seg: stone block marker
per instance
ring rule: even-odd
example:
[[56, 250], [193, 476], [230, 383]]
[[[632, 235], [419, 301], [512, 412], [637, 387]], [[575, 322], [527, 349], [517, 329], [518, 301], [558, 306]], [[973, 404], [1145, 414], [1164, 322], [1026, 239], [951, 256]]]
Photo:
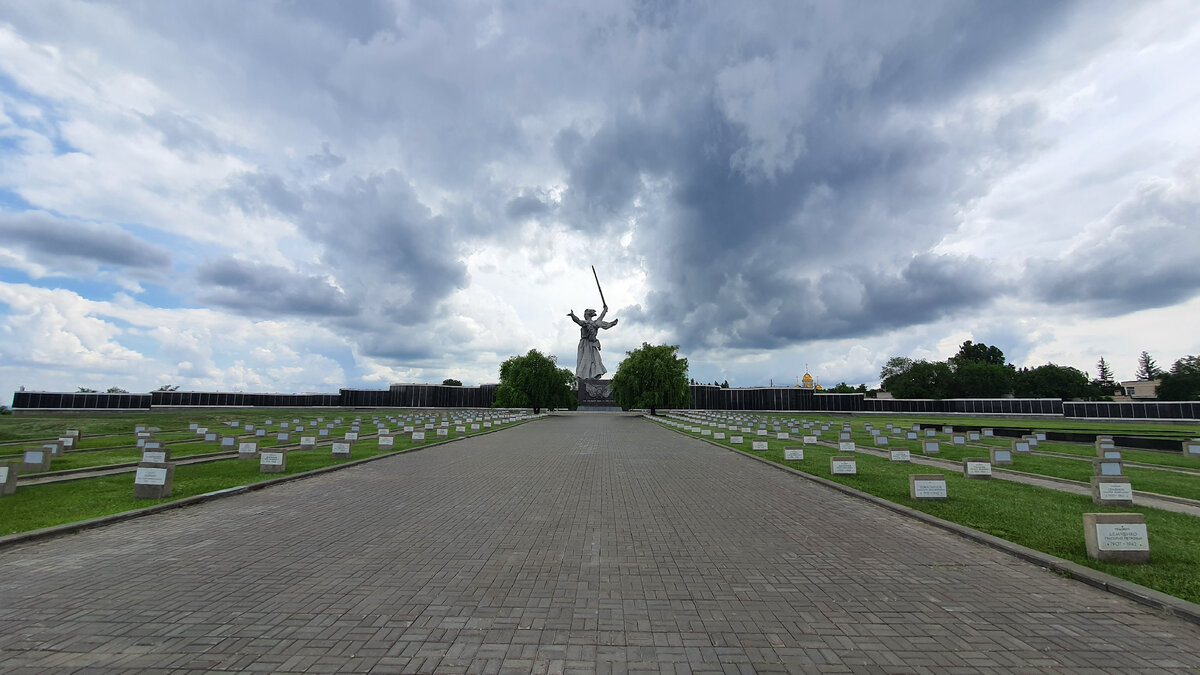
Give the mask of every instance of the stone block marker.
[[831, 474], [836, 475], [857, 475], [856, 458], [852, 456], [831, 456], [830, 463]]
[[1013, 464], [1012, 451], [1008, 449], [998, 448], [992, 448], [990, 451], [990, 457], [992, 465], [1001, 466], [1010, 466]]
[[856, 447], [853, 441], [839, 441], [839, 452], [855, 452]]
[[31, 448], [24, 451], [20, 469], [21, 473], [29, 473], [45, 471], [49, 471], [52, 455], [51, 451], [43, 448]]
[[739, 435], [734, 435], [729, 438], [731, 444], [736, 444], [740, 445], [744, 442], [743, 436]]
[[1084, 513], [1083, 517], [1084, 531], [1087, 554], [1089, 558], [1102, 561], [1136, 563], [1148, 563], [1150, 559], [1150, 549], [1144, 515], [1135, 513]]
[[1097, 454], [1100, 459], [1121, 460], [1122, 456], [1120, 450], [1115, 449], [1115, 447], [1110, 445], [1105, 446], [1097, 444]]
[[335, 441], [332, 445], [331, 451], [333, 458], [349, 458], [351, 455], [351, 451], [352, 443], [349, 441]]
[[948, 498], [945, 476], [941, 474], [909, 474], [910, 498], [917, 500], [944, 500]]
[[260, 473], [282, 473], [286, 471], [286, 461], [287, 453], [282, 450], [265, 450], [259, 454], [260, 469]]
[[768, 442], [764, 441], [754, 440], [752, 443], [752, 450], [757, 451], [764, 451], [768, 450]]
[[924, 440], [922, 444], [922, 450], [924, 454], [940, 454], [940, 443], [936, 440]]
[[804, 460], [804, 447], [788, 447], [784, 449], [784, 459], [788, 461], [800, 461]]
[[1122, 466], [1122, 461], [1118, 459], [1103, 459], [1100, 458], [1092, 460], [1094, 471], [1094, 475], [1099, 476], [1119, 476], [1123, 475]]
[[1111, 505], [1120, 506], [1133, 504], [1133, 492], [1129, 478], [1125, 476], [1092, 476], [1091, 483], [1093, 503], [1099, 505]]
[[170, 450], [162, 447], [160, 443], [155, 443], [156, 447], [152, 448], [148, 447], [143, 448], [140, 463], [162, 464], [170, 461]]
[[1022, 438], [1020, 439], [1012, 439], [1012, 452], [1029, 453], [1031, 450], [1030, 442], [1026, 439]]
[[957, 446], [961, 446], [966, 444], [966, 436], [960, 433], [952, 434], [952, 444]]
[[301, 450], [312, 450], [316, 448], [317, 438], [316, 436], [301, 436], [299, 446]]
[[382, 450], [390, 450], [395, 448], [395, 436], [390, 434], [378, 436], [378, 447]]
[[140, 463], [135, 474], [133, 498], [138, 499], [156, 499], [170, 497], [172, 489], [174, 467], [174, 463]]
[[989, 458], [963, 458], [963, 473], [964, 477], [974, 479], [990, 479], [992, 476], [992, 465]]
[[255, 441], [243, 441], [238, 443], [238, 458], [243, 459], [252, 459], [256, 457], [258, 452], [258, 443]]
[[1183, 442], [1182, 447], [1183, 455], [1191, 457], [1200, 457], [1200, 438], [1195, 438], [1188, 441]]
[[890, 461], [895, 462], [911, 462], [911, 454], [909, 450], [894, 449], [890, 451], [889, 456]]
[[425, 436], [426, 436], [424, 431], [413, 431], [411, 435], [411, 440], [415, 443], [425, 443]]
[[64, 450], [61, 440], [44, 442], [42, 446], [45, 450], [49, 451], [52, 456], [61, 456]]
[[17, 484], [17, 477], [20, 465], [16, 462], [5, 462], [0, 464], [0, 496], [4, 496], [14, 494]]

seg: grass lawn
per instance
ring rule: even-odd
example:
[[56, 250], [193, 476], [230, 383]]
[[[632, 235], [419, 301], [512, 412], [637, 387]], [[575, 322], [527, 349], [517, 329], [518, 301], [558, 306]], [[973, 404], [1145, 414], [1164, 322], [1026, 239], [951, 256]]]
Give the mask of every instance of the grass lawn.
[[[886, 458], [856, 453], [858, 476], [832, 476], [828, 458], [845, 453], [819, 446], [806, 446], [804, 461], [784, 461], [783, 448], [800, 444], [795, 440], [784, 441], [745, 435], [744, 444], [735, 447], [726, 440], [716, 442], [797, 469], [930, 514], [1193, 602], [1200, 602], [1200, 518], [1146, 507], [1106, 507], [1094, 505], [1090, 497], [1007, 481], [966, 479], [958, 471], [891, 461]], [[1151, 541], [1151, 564], [1129, 565], [1092, 561], [1086, 557], [1082, 520], [1083, 513], [1132, 512], [1144, 514]], [[943, 502], [913, 501], [909, 496], [908, 475], [914, 473], [945, 474], [949, 499]], [[756, 452], [751, 450], [751, 440], [768, 440], [768, 450]], [[1091, 475], [1090, 465], [1072, 460], [1058, 460], [1081, 465]], [[986, 456], [986, 451], [975, 448], [975, 456]], [[1144, 478], [1130, 476], [1136, 486]]]

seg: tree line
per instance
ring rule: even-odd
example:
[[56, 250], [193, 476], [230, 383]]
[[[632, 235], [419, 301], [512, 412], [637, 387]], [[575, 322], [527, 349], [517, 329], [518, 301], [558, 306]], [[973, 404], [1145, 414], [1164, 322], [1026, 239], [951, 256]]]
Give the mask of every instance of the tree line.
[[[893, 356], [885, 364], [880, 372], [881, 387], [897, 398], [997, 398], [1011, 395], [1017, 398], [1060, 398], [1066, 400], [1108, 400], [1122, 388], [1113, 378], [1111, 368], [1103, 356], [1097, 364], [1098, 375], [1095, 379], [1077, 368], [1050, 363], [1041, 366], [1017, 368], [1006, 361], [1003, 351], [996, 347], [968, 340], [963, 343], [957, 353], [945, 361], [914, 360], [907, 357]], [[1200, 357], [1189, 355], [1176, 360], [1169, 373], [1159, 369], [1150, 355], [1144, 350], [1139, 358], [1138, 378], [1148, 380], [1161, 379], [1157, 394], [1160, 400], [1200, 400]]]

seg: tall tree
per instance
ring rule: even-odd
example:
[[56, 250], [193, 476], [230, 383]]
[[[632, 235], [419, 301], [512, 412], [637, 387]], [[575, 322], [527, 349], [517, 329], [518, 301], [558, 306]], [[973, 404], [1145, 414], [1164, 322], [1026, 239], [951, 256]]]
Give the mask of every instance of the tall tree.
[[1196, 374], [1200, 375], [1200, 355], [1188, 355], [1176, 360], [1171, 368], [1171, 374], [1175, 375]]
[[1101, 356], [1097, 364], [1097, 369], [1098, 373], [1097, 378], [1098, 381], [1108, 383], [1113, 382], [1113, 378], [1111, 368], [1107, 363], [1105, 358]]
[[512, 356], [500, 365], [500, 382], [495, 393], [495, 407], [532, 407], [535, 414], [548, 407], [569, 407], [573, 399], [570, 387], [575, 375], [569, 370], [557, 367], [555, 361], [535, 349], [531, 349], [525, 356]]
[[920, 360], [913, 362], [907, 370], [889, 377], [883, 381], [882, 388], [897, 398], [909, 399], [918, 398], [940, 399], [949, 397], [952, 391], [954, 374], [946, 362], [933, 362]]
[[1142, 351], [1138, 360], [1138, 368], [1135, 375], [1138, 380], [1154, 380], [1164, 372], [1157, 366], [1155, 361], [1147, 351]]
[[914, 363], [911, 358], [899, 356], [894, 356], [889, 359], [882, 368], [880, 374], [880, 378], [881, 382], [886, 380], [894, 376], [902, 374], [911, 369]]
[[1091, 398], [1092, 393], [1087, 376], [1076, 368], [1049, 363], [1035, 368], [1023, 368], [1015, 372], [1013, 391], [1018, 398], [1061, 398], [1066, 400]]
[[447, 378], [443, 380], [442, 385], [447, 386], [462, 386], [462, 382], [456, 379], [451, 378]]
[[688, 360], [677, 355], [678, 345], [651, 345], [645, 343], [637, 349], [626, 353], [626, 359], [622, 361], [612, 381], [612, 393], [614, 401], [624, 409], [649, 408], [652, 415], [657, 414], [657, 408], [683, 407], [689, 404], [691, 397], [687, 374]]
[[1004, 354], [998, 347], [987, 345], [983, 343], [977, 343], [967, 340], [960, 347], [959, 352], [948, 360], [949, 365], [955, 369], [966, 363], [979, 363], [1002, 366], [1006, 364]]

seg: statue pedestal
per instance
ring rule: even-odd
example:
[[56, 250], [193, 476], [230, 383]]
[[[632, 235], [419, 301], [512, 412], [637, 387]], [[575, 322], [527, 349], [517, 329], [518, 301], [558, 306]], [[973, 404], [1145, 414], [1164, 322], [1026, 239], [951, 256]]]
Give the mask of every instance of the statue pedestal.
[[582, 412], [612, 412], [623, 410], [612, 399], [610, 382], [598, 379], [579, 379], [577, 392], [578, 402], [578, 410]]

